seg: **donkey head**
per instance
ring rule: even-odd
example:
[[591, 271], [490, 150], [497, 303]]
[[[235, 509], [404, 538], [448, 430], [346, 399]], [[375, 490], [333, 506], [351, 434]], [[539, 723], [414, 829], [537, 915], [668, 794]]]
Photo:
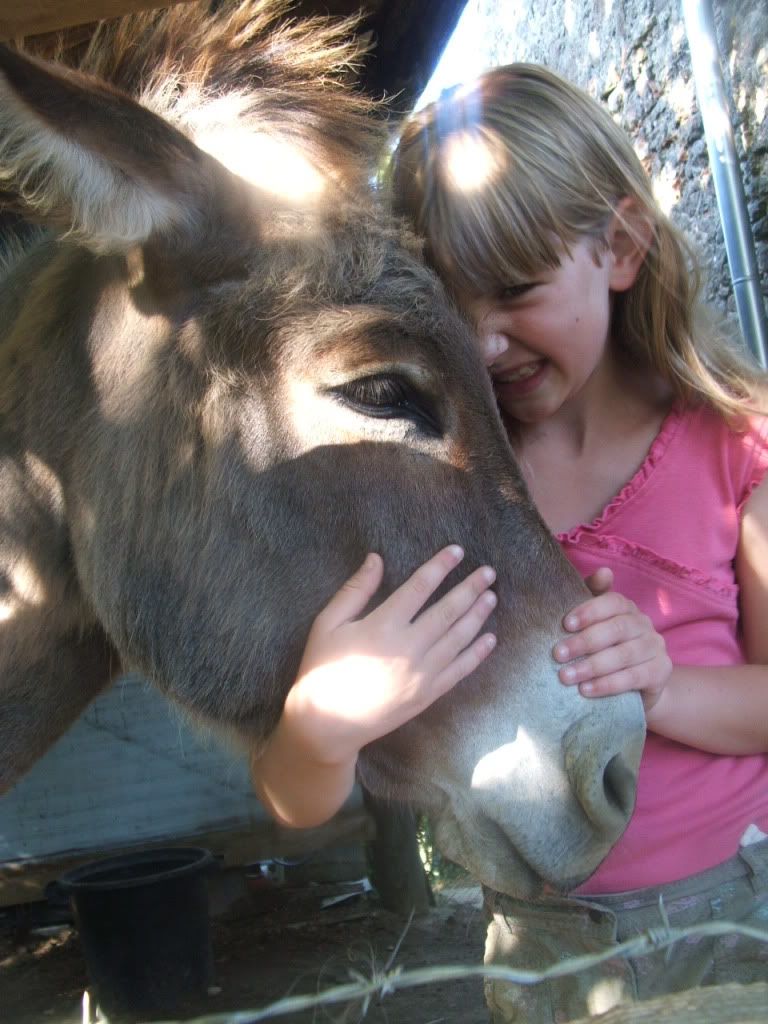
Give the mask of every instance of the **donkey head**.
[[[0, 668], [0, 775], [12, 780], [120, 667], [137, 669], [199, 718], [257, 748], [276, 724], [313, 617], [369, 549], [384, 555], [386, 594], [440, 546], [455, 541], [466, 547], [465, 572], [486, 561], [498, 571], [497, 650], [485, 666], [416, 720], [362, 752], [359, 772], [369, 789], [416, 803], [433, 814], [442, 848], [488, 884], [521, 894], [543, 879], [568, 887], [592, 872], [629, 820], [644, 720], [636, 695], [593, 702], [559, 684], [550, 654], [564, 614], [585, 592], [532, 506], [511, 453], [474, 340], [403, 227], [392, 221], [349, 170], [323, 148], [279, 90], [234, 91], [194, 89], [179, 69], [155, 78], [154, 101], [174, 92], [176, 117], [156, 113], [109, 84], [2, 49], [0, 53], [0, 169], [9, 197], [28, 216], [66, 234], [42, 243], [16, 268], [0, 297], [5, 330], [0, 462], [6, 491], [0, 524], [0, 561], [8, 586]], [[237, 138], [238, 173], [224, 165], [231, 138]], [[344, 111], [340, 92], [324, 100], [338, 121]], [[13, 586], [24, 564], [35, 594]], [[352, 98], [347, 126], [358, 127], [359, 100]], [[240, 77], [253, 73], [255, 56], [244, 54]], [[152, 33], [173, 38], [166, 21], [154, 21]], [[314, 53], [312, 30], [297, 43]]]

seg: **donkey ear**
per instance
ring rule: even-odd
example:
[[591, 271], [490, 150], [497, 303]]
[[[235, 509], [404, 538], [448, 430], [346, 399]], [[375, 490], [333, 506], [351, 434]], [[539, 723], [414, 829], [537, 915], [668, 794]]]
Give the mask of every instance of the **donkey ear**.
[[39, 61], [0, 45], [0, 189], [12, 195], [26, 218], [70, 231], [76, 239], [97, 252], [118, 251], [159, 236], [166, 236], [188, 228], [204, 213], [217, 172], [227, 173], [172, 126], [113, 87], [73, 71]]

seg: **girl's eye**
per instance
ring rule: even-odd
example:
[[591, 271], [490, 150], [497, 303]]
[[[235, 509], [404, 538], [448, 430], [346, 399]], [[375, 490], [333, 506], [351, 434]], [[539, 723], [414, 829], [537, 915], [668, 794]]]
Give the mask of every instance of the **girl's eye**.
[[529, 292], [536, 287], [536, 282], [528, 282], [509, 286], [502, 289], [499, 294], [500, 301], [511, 301], [521, 297]]
[[378, 374], [347, 382], [328, 390], [335, 398], [362, 415], [377, 418], [410, 420], [423, 432], [438, 437], [443, 433], [431, 400], [415, 388], [411, 382], [401, 377]]

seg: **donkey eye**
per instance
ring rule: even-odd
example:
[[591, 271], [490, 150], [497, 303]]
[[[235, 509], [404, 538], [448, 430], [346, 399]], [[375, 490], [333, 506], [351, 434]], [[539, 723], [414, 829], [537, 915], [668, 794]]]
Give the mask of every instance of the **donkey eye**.
[[329, 391], [339, 401], [363, 415], [376, 418], [411, 420], [423, 432], [435, 436], [442, 436], [440, 424], [430, 399], [419, 391], [408, 381], [400, 377], [384, 375], [374, 375], [347, 382]]

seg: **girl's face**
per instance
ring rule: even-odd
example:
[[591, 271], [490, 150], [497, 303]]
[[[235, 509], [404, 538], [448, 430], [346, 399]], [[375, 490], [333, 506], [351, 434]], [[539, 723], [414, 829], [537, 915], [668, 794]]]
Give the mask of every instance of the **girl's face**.
[[604, 362], [609, 338], [613, 257], [610, 248], [598, 250], [594, 239], [584, 238], [570, 247], [570, 257], [564, 253], [558, 268], [545, 270], [534, 279], [498, 295], [467, 298], [462, 305], [478, 329], [483, 350], [506, 343], [506, 349], [491, 362], [489, 367], [500, 407], [511, 419], [532, 424], [544, 421], [580, 392]]

